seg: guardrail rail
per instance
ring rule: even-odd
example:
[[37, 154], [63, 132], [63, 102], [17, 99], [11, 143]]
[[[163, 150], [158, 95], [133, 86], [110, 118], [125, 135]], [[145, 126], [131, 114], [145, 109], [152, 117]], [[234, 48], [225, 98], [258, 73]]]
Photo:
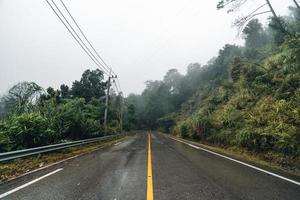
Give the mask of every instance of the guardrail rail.
[[85, 144], [87, 144], [101, 141], [105, 141], [110, 140], [116, 138], [120, 136], [120, 134], [115, 134], [117, 135], [112, 135], [94, 138], [87, 139], [69, 142], [56, 144], [27, 149], [14, 151], [2, 153], [0, 153], [0, 162], [12, 160], [29, 156], [43, 153], [53, 151], [64, 149], [71, 147], [78, 146]]

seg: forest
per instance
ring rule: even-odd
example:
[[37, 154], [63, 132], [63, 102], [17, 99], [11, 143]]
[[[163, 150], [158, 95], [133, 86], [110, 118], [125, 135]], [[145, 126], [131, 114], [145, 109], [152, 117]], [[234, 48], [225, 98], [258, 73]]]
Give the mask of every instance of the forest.
[[[186, 73], [182, 74], [176, 69], [171, 69], [167, 71], [162, 80], [150, 80], [145, 82], [146, 87], [141, 94], [130, 94], [125, 98], [124, 117], [123, 127], [121, 123], [121, 111], [122, 97], [112, 90], [109, 97], [107, 128], [103, 126], [105, 105], [105, 93], [108, 85], [101, 70], [88, 70], [84, 71], [79, 81], [75, 80], [70, 87], [63, 83], [58, 90], [51, 87], [45, 89], [33, 82], [20, 82], [13, 86], [6, 94], [1, 97], [0, 108], [0, 152], [3, 152], [74, 140], [119, 133], [122, 128], [126, 131], [133, 130], [158, 130], [184, 138], [196, 140], [210, 144], [243, 149], [255, 152], [269, 152], [294, 158], [300, 156], [300, 8], [297, 2], [289, 7], [289, 14], [285, 16], [278, 16], [267, 0], [265, 6], [269, 6], [271, 15], [264, 26], [253, 14], [237, 19], [234, 24], [240, 37], [244, 38], [244, 45], [227, 44], [219, 50], [218, 54], [205, 64], [191, 63], [187, 65]], [[234, 0], [222, 0], [217, 4], [217, 9], [227, 9], [229, 13], [242, 6], [242, 1]]]
[[[244, 40], [244, 45], [226, 44], [219, 52], [217, 56], [204, 65], [197, 63], [192, 63], [187, 66], [186, 74], [182, 74], [176, 69], [170, 69], [161, 80], [147, 81], [145, 90], [139, 95], [135, 94], [128, 95], [126, 103], [135, 109], [135, 124], [134, 129], [155, 129], [184, 138], [200, 141], [204, 143], [226, 147], [233, 147], [259, 153], [282, 155], [291, 158], [299, 158], [300, 152], [300, 8], [296, 1], [294, 6], [289, 7], [289, 14], [285, 16], [272, 15], [265, 26], [257, 19], [253, 15], [238, 19], [234, 22], [234, 26], [238, 28], [238, 32]], [[220, 1], [217, 9], [226, 9], [230, 12], [242, 5], [235, 4], [230, 7], [230, 3], [236, 3], [241, 1]]]
[[70, 87], [63, 83], [57, 91], [50, 86], [45, 90], [40, 86], [33, 82], [22, 82], [18, 83], [9, 89], [8, 93], [1, 98], [0, 117], [1, 117], [0, 126], [0, 152], [3, 152], [52, 144], [67, 141], [98, 137], [105, 135], [120, 133], [120, 114], [121, 96], [116, 94], [112, 89], [109, 98], [107, 127], [104, 127], [105, 94], [108, 84], [104, 79], [103, 72], [98, 69], [94, 70], [88, 70], [84, 71], [80, 80], [75, 80]]

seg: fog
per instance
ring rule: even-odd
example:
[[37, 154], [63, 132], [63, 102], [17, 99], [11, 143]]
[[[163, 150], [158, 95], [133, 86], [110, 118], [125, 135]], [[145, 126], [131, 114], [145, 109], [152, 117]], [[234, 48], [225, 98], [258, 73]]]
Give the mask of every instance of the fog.
[[[132, 92], [137, 93], [142, 91], [146, 80], [161, 79], [167, 70], [171, 68], [177, 68], [180, 72], [184, 73], [187, 65], [192, 62], [197, 62], [204, 64], [212, 57], [216, 55], [219, 49], [226, 43], [232, 43], [241, 44], [242, 40], [237, 35], [237, 30], [231, 26], [236, 17], [249, 12], [249, 8], [233, 14], [227, 14], [225, 10], [216, 10], [217, 1], [181, 0], [81, 0], [65, 0], [65, 2], [87, 36], [104, 59], [119, 77], [122, 89], [126, 95]], [[70, 85], [75, 79], [79, 79], [83, 71], [88, 68], [95, 69], [95, 65], [81, 49], [52, 11], [44, 0], [0, 0], [0, 94], [4, 93], [14, 84], [21, 81], [33, 81], [44, 87], [50, 86], [57, 88], [63, 83]], [[292, 0], [272, 0], [274, 7], [278, 13], [283, 14], [287, 12], [287, 7], [292, 4]], [[261, 0], [257, 0], [252, 3], [253, 8], [258, 5]], [[266, 21], [268, 14], [260, 17], [261, 21]]]

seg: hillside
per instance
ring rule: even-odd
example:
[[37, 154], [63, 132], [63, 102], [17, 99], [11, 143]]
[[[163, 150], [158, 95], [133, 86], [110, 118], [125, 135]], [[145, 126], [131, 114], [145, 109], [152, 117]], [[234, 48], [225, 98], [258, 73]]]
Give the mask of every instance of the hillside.
[[202, 140], [210, 143], [228, 146], [235, 146], [245, 148], [250, 151], [263, 152], [267, 152], [271, 151], [288, 156], [297, 157], [300, 152], [300, 136], [299, 132], [300, 120], [300, 37], [289, 40], [282, 45], [272, 54], [258, 63], [247, 63], [236, 57], [233, 61], [227, 68], [229, 72], [228, 77], [216, 87], [208, 90], [206, 85], [200, 88], [188, 101], [183, 104], [180, 115], [176, 117], [176, 124], [171, 131], [174, 134], [189, 138]]
[[291, 8], [291, 14], [282, 19], [285, 25], [285, 31], [277, 27], [274, 18], [270, 19], [268, 26], [264, 26], [256, 19], [250, 20], [244, 28], [241, 34], [245, 41], [245, 46], [227, 44], [219, 51], [218, 55], [202, 66], [198, 63], [192, 63], [188, 65], [186, 74], [180, 74], [177, 69], [170, 69], [162, 80], [146, 81], [146, 89], [139, 95], [132, 94], [127, 97], [126, 102], [131, 111], [127, 113], [127, 120], [124, 128], [145, 129], [156, 129], [182, 137], [196, 140], [213, 145], [245, 151], [258, 155], [263, 155], [262, 159], [293, 167], [300, 166], [299, 158], [300, 152], [300, 50], [299, 21], [300, 15], [299, 10]]

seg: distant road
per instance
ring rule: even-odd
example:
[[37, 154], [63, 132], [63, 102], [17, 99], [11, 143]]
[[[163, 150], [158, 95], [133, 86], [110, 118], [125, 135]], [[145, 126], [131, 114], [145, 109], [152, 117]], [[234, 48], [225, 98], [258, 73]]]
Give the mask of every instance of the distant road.
[[[9, 200], [58, 200], [62, 199], [79, 200], [138, 200], [151, 199], [151, 191], [153, 199], [162, 200], [230, 200], [269, 200], [300, 200], [300, 186], [296, 184], [265, 173], [200, 149], [192, 145], [188, 145], [172, 139], [166, 136], [156, 133], [151, 134], [151, 145], [149, 145], [147, 134], [142, 133], [116, 145], [99, 150], [93, 153], [76, 158], [16, 180], [0, 185], [0, 197]], [[298, 182], [295, 178], [280, 174], [290, 180]], [[148, 186], [152, 181], [153, 189]], [[152, 169], [149, 176], [149, 165]], [[151, 158], [147, 157], [150, 151]]]

